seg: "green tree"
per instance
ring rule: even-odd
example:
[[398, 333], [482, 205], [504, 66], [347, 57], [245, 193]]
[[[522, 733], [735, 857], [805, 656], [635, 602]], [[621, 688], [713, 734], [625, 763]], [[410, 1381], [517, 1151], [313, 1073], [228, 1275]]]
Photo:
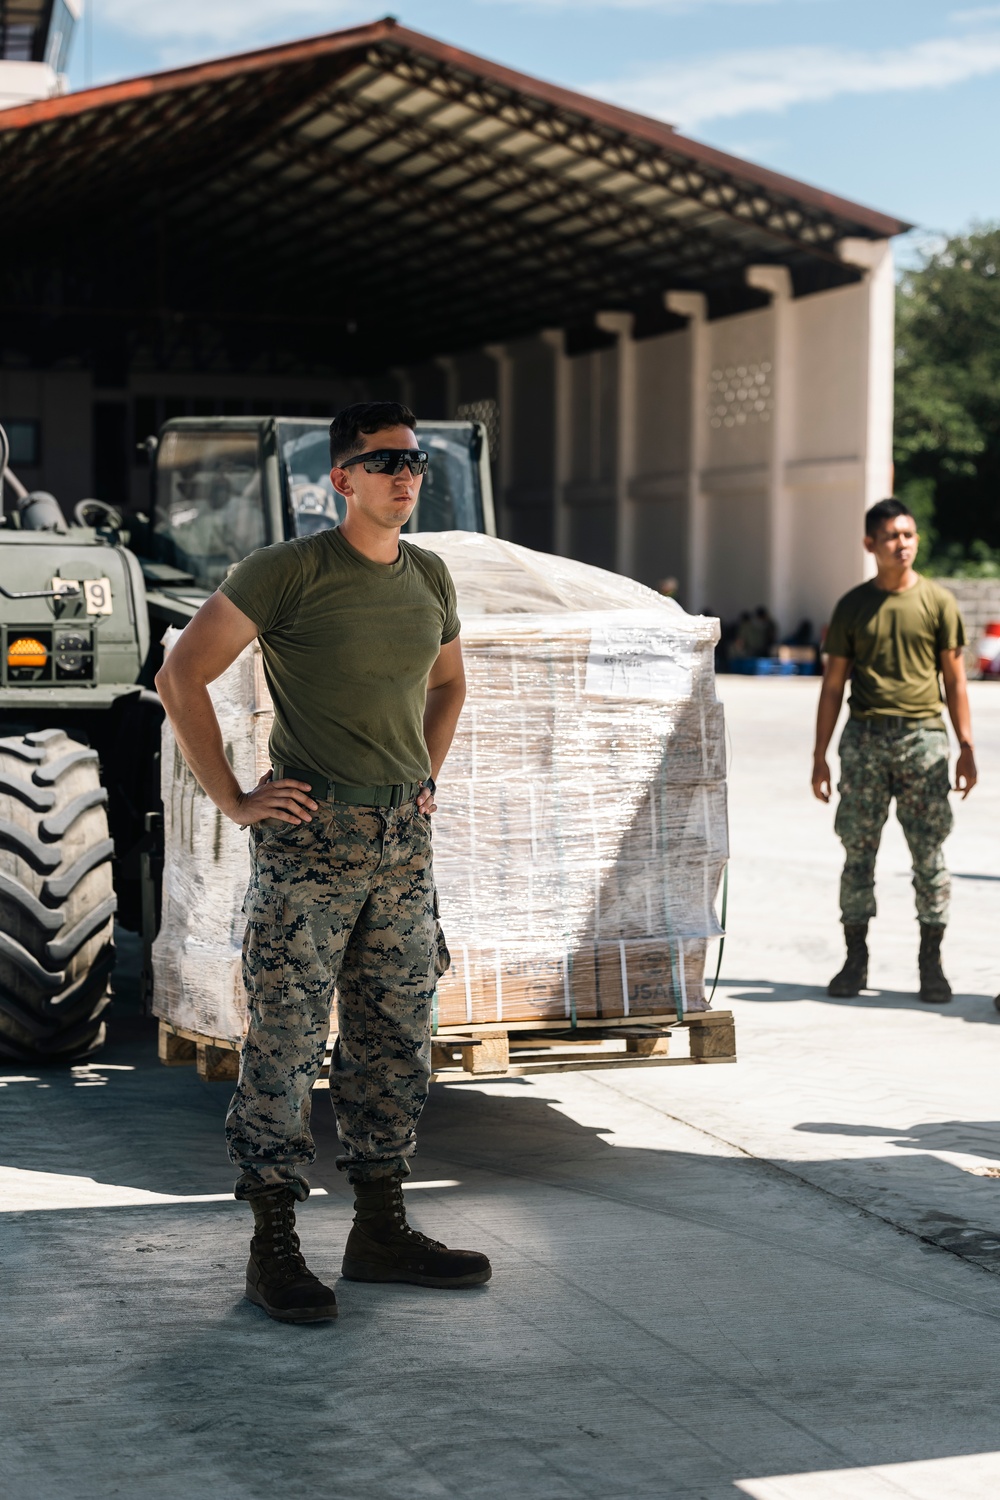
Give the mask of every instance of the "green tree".
[[1000, 572], [1000, 225], [978, 225], [924, 255], [922, 265], [903, 273], [898, 290], [895, 453], [897, 493], [912, 505], [924, 537], [921, 562], [937, 571]]

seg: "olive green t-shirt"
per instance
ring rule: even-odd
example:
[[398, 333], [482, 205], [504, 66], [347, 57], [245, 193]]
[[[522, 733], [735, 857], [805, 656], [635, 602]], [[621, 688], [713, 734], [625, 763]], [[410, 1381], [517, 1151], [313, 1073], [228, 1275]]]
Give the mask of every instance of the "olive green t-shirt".
[[870, 580], [847, 593], [836, 605], [823, 648], [826, 654], [853, 660], [850, 712], [856, 719], [882, 715], [919, 719], [940, 715], [942, 698], [939, 681], [939, 652], [965, 646], [965, 630], [955, 598], [947, 589], [920, 575], [914, 586], [900, 593], [886, 592]]
[[435, 554], [401, 540], [398, 561], [382, 565], [363, 556], [335, 529], [260, 549], [238, 563], [219, 588], [256, 625], [275, 715], [269, 745], [272, 762], [312, 770], [351, 787], [384, 786], [423, 780], [431, 770], [422, 728], [428, 675], [442, 647], [460, 634], [454, 585], [445, 563]]

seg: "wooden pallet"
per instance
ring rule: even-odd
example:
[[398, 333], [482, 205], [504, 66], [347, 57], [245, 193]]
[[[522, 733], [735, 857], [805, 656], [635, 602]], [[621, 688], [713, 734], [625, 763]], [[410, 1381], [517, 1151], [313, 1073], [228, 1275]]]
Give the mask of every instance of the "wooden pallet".
[[[687, 1013], [680, 1022], [675, 1014], [620, 1021], [581, 1021], [576, 1028], [556, 1027], [548, 1021], [441, 1028], [432, 1039], [432, 1082], [525, 1076], [533, 1074], [601, 1068], [683, 1066], [736, 1062], [735, 1024], [730, 1011]], [[195, 1064], [199, 1075], [208, 1081], [234, 1081], [238, 1075], [240, 1042], [206, 1036], [159, 1021], [159, 1058], [167, 1066]], [[315, 1088], [328, 1088], [329, 1053]], [[675, 1047], [681, 1037], [687, 1038], [687, 1052]]]
[[[735, 1024], [730, 1011], [690, 1013], [679, 1021], [676, 1014], [612, 1021], [580, 1021], [575, 1028], [537, 1022], [443, 1028], [432, 1039], [432, 1079], [443, 1082], [470, 1078], [499, 1078], [584, 1069], [679, 1066], [736, 1062]], [[688, 1040], [687, 1052], [676, 1046], [683, 1035]]]
[[168, 1066], [195, 1065], [199, 1076], [207, 1081], [233, 1081], [238, 1077], [240, 1042], [206, 1036], [159, 1020], [158, 1053], [160, 1062]]

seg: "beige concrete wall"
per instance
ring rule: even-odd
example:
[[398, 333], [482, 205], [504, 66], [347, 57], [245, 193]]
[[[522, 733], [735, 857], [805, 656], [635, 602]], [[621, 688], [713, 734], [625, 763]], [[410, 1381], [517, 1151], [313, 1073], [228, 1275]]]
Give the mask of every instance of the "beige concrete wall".
[[698, 421], [707, 425], [700, 488], [705, 497], [707, 546], [701, 598], [690, 601], [694, 609], [708, 608], [729, 618], [744, 609], [771, 602], [773, 591], [769, 565], [769, 466], [776, 419], [774, 314], [767, 308], [708, 323], [703, 330], [707, 344], [706, 377], [700, 392]]
[[554, 544], [556, 395], [555, 354], [549, 343], [540, 337], [522, 340], [507, 346], [501, 357], [501, 424], [502, 444], [499, 527], [502, 535], [518, 543], [543, 550], [552, 550]]
[[623, 560], [636, 578], [652, 587], [666, 577], [677, 577], [685, 604], [691, 596], [690, 555], [692, 532], [688, 488], [693, 407], [695, 399], [691, 371], [695, 334], [691, 327], [635, 344], [634, 452], [634, 471], [628, 481], [628, 499], [631, 504], [631, 556]]
[[891, 492], [892, 307], [886, 304], [885, 274], [891, 271], [891, 261], [857, 284], [805, 298], [793, 303], [791, 360], [796, 377], [784, 470], [791, 528], [790, 571], [786, 612], [789, 618], [808, 616], [817, 624], [828, 618], [835, 599], [871, 572], [871, 562], [862, 545], [865, 509]]
[[[636, 342], [626, 313], [599, 313], [597, 324], [616, 339], [615, 347], [567, 357], [561, 331], [490, 350], [500, 372], [495, 386], [501, 410], [501, 530], [512, 537], [593, 562], [654, 584], [669, 574], [679, 579], [679, 597], [690, 610], [712, 609], [727, 618], [765, 603], [787, 633], [804, 617], [824, 624], [837, 597], [868, 573], [862, 541], [864, 510], [891, 489], [893, 304], [892, 251], [886, 242], [848, 241], [838, 248], [843, 259], [862, 270], [862, 280], [836, 290], [795, 299], [787, 270], [774, 266], [750, 267], [746, 279], [768, 299], [759, 309], [708, 322], [703, 296], [692, 292], [666, 293], [667, 307], [688, 319], [687, 328]], [[465, 380], [465, 400], [476, 399], [475, 380]]]

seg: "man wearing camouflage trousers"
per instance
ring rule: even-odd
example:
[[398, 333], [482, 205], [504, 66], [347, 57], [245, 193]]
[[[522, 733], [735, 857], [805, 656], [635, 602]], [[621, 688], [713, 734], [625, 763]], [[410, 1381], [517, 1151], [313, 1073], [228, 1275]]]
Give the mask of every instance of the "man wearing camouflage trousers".
[[[416, 503], [428, 455], [418, 449], [412, 412], [393, 402], [348, 406], [331, 423], [331, 481], [347, 507], [340, 527], [261, 549], [238, 564], [182, 634], [156, 680], [184, 755], [203, 788], [225, 815], [250, 829], [251, 877], [245, 905], [244, 971], [249, 1025], [226, 1127], [230, 1156], [239, 1171], [235, 1194], [249, 1203], [255, 1219], [245, 1295], [282, 1322], [314, 1322], [336, 1317], [335, 1294], [307, 1269], [295, 1230], [294, 1206], [308, 1197], [307, 1167], [316, 1158], [310, 1125], [311, 1091], [322, 1067], [335, 988], [339, 1015], [329, 1085], [343, 1151], [337, 1160], [354, 1187], [356, 1213], [345, 1251], [342, 1274], [349, 1279], [460, 1288], [488, 1281], [492, 1270], [485, 1254], [448, 1249], [407, 1225], [402, 1190], [430, 1072], [430, 1009], [444, 947], [437, 916], [430, 849], [436, 778], [454, 735], [465, 692], [454, 584], [441, 558], [399, 538]], [[257, 636], [276, 715], [270, 741], [272, 771], [251, 791], [241, 789], [226, 758], [208, 687]]]
[[950, 882], [941, 847], [952, 827], [947, 732], [941, 714], [940, 672], [951, 721], [960, 746], [954, 787], [965, 799], [977, 781], [963, 654], [965, 632], [953, 594], [913, 570], [919, 541], [915, 523], [902, 502], [889, 498], [867, 512], [865, 546], [877, 561], [876, 577], [849, 592], [836, 605], [824, 646], [827, 660], [818, 710], [812, 781], [814, 794], [825, 803], [831, 799], [831, 776], [825, 755], [841, 709], [846, 680], [852, 675], [850, 714], [840, 742], [841, 777], [835, 827], [847, 853], [839, 891], [847, 951], [845, 964], [827, 987], [831, 997], [855, 996], [868, 984], [867, 929], [876, 912], [873, 872], [881, 835], [892, 798], [911, 854], [920, 936], [919, 957], [920, 999], [929, 1003], [948, 1002], [952, 993], [941, 964], [941, 945], [949, 913]]

